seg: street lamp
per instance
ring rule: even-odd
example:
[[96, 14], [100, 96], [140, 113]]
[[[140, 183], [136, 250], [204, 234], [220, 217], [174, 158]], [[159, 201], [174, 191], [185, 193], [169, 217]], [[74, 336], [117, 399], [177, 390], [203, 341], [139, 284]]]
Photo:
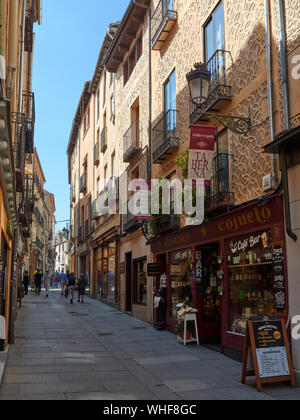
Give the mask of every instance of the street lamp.
[[202, 105], [209, 100], [209, 88], [212, 75], [205, 64], [201, 63], [197, 63], [194, 65], [195, 69], [190, 71], [186, 76], [188, 82], [190, 95], [192, 103], [196, 106], [199, 114], [206, 115], [210, 119], [214, 119], [218, 121], [227, 128], [234, 132], [239, 134], [246, 135], [251, 131], [252, 127], [250, 116], [250, 108], [249, 111], [249, 117], [247, 118], [239, 116], [231, 116], [220, 114], [213, 113], [204, 111]]
[[207, 69], [205, 65], [201, 63], [194, 64], [195, 70], [191, 70], [186, 76], [188, 81], [190, 94], [191, 99], [194, 104], [198, 106], [206, 101], [208, 97], [209, 91], [209, 86], [211, 78], [211, 73]]

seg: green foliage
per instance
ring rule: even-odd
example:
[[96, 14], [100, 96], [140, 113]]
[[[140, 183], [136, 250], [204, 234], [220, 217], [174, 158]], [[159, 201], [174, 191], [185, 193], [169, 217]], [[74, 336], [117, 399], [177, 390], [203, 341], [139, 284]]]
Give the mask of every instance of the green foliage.
[[188, 149], [180, 155], [175, 159], [175, 163], [181, 168], [183, 179], [188, 179], [188, 174], [189, 156], [189, 149]]

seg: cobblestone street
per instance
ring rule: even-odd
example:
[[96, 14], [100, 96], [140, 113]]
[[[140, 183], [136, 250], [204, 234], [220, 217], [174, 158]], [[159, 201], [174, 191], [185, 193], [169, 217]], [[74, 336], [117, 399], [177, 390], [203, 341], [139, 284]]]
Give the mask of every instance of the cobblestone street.
[[59, 400], [93, 399], [98, 400], [156, 400], [255, 399], [293, 399], [300, 400], [300, 389], [293, 389], [284, 384], [265, 386], [263, 393], [259, 394], [251, 380], [247, 386], [240, 384], [241, 364], [231, 360], [218, 353], [201, 346], [184, 347], [176, 342], [176, 336], [168, 332], [158, 332], [150, 326], [117, 311], [109, 306], [88, 298], [84, 306], [76, 303], [72, 306], [57, 292], [51, 292], [49, 300], [31, 295], [24, 299], [22, 307], [19, 311], [15, 334], [15, 346], [10, 346], [7, 364], [0, 395], [1, 400], [15, 399], [30, 400], [44, 399]]

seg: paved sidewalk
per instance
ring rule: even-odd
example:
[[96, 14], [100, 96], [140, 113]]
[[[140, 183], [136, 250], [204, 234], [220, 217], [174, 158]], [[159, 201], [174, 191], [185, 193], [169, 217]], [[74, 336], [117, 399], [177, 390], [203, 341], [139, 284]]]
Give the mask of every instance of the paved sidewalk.
[[293, 389], [286, 385], [265, 386], [262, 394], [256, 391], [253, 381], [246, 386], [240, 384], [241, 364], [231, 360], [218, 353], [203, 347], [192, 346], [185, 348], [176, 342], [176, 337], [173, 333], [156, 331], [150, 326], [97, 301], [90, 299], [84, 305], [76, 303], [72, 306], [58, 292], [51, 292], [49, 300], [42, 297], [29, 296], [24, 299], [22, 307], [19, 312], [16, 327], [15, 345], [10, 347], [3, 383], [0, 393], [0, 400], [29, 399], [68, 400], [92, 399], [101, 400], [176, 400], [237, 399], [241, 400], [264, 399], [293, 399], [300, 400], [300, 389]]

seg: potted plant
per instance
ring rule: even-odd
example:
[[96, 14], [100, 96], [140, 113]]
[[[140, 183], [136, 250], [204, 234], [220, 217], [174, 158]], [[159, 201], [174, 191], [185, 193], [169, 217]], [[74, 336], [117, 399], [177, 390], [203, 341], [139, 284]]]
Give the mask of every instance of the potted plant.
[[[187, 323], [186, 340], [190, 341], [189, 340], [191, 339], [192, 335], [195, 331], [195, 326], [193, 321], [188, 321]], [[177, 324], [176, 331], [177, 335], [180, 336], [181, 339], [184, 340], [184, 322], [181, 322]]]

